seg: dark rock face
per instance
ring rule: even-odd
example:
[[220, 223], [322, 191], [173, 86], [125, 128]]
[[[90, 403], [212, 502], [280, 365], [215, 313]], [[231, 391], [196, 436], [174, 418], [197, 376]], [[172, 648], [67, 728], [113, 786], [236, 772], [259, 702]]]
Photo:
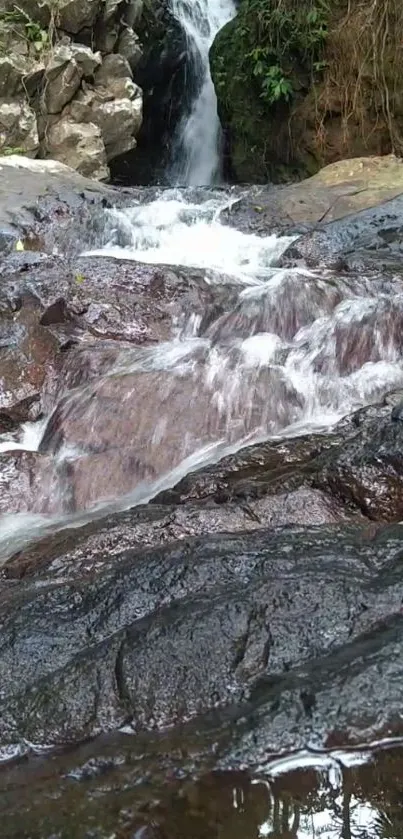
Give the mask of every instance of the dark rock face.
[[403, 209], [403, 197], [399, 196], [376, 207], [362, 211], [353, 218], [347, 217], [324, 225], [319, 229], [303, 235], [284, 252], [281, 261], [285, 265], [294, 260], [304, 259], [308, 265], [328, 263], [336, 266], [358, 252], [363, 251], [367, 260], [372, 257], [375, 265], [382, 260], [394, 259], [401, 260], [402, 255]]
[[163, 182], [165, 170], [170, 158], [172, 139], [187, 102], [192, 96], [191, 84], [189, 87], [187, 48], [186, 37], [178, 22], [174, 17], [166, 0], [156, 0], [151, 3], [145, 3], [143, 12], [137, 30], [143, 45], [143, 54], [135, 70], [134, 79], [143, 91], [143, 122], [138, 136], [136, 149], [131, 153], [123, 155], [112, 162], [111, 175], [113, 182], [125, 184], [145, 184]]
[[[336, 729], [343, 738], [356, 737], [385, 725], [385, 700], [388, 695], [387, 713], [391, 720], [397, 708], [389, 694], [387, 672], [396, 680], [401, 658], [389, 654], [399, 639], [401, 593], [396, 574], [400, 553], [400, 527], [384, 530], [375, 541], [361, 529], [324, 528], [316, 529], [299, 528], [185, 540], [147, 551], [120, 550], [95, 577], [54, 585], [51, 575], [37, 588], [34, 580], [2, 592], [2, 695], [1, 736], [4, 743], [24, 737], [36, 743], [73, 741], [130, 722], [135, 729], [165, 725], [215, 707], [247, 700], [261, 709], [266, 690], [271, 698], [265, 712], [266, 749], [273, 750], [306, 737], [306, 724], [313, 716], [309, 710], [301, 718], [299, 701], [289, 706], [293, 691], [317, 692], [321, 677], [323, 701], [329, 703], [340, 682], [339, 667], [329, 661], [343, 660], [364, 674], [374, 656], [384, 662], [382, 690], [374, 695], [371, 709], [362, 720], [352, 710], [363, 675], [344, 683], [351, 711], [321, 716], [319, 703], [317, 731], [323, 745]], [[284, 702], [296, 714], [294, 726], [279, 727]], [[386, 619], [385, 629], [371, 641], [373, 629]], [[353, 664], [363, 643], [369, 654]]]
[[[348, 87], [365, 59], [388, 34], [388, 25], [377, 10], [370, 10], [364, 22], [360, 2], [351, 0], [348, 11], [335, 0], [314, 9], [315, 24], [310, 16], [312, 10], [308, 0], [301, 0], [297, 6], [289, 2], [280, 9], [272, 0], [258, 0], [252, 5], [246, 0], [240, 0], [238, 14], [217, 35], [210, 52], [211, 71], [217, 94], [220, 117], [226, 132], [230, 170], [234, 179], [243, 183], [284, 183], [310, 176], [327, 164], [350, 158], [401, 152], [400, 140], [393, 140], [401, 134], [402, 112], [399, 97], [399, 66], [395, 51], [401, 35], [390, 38], [386, 75], [383, 82], [385, 95], [397, 103], [389, 118], [379, 116], [376, 133], [372, 129], [377, 116], [372, 94], [378, 89], [377, 74], [368, 69], [367, 82], [350, 92]], [[393, 3], [393, 14], [399, 18], [400, 6]]]

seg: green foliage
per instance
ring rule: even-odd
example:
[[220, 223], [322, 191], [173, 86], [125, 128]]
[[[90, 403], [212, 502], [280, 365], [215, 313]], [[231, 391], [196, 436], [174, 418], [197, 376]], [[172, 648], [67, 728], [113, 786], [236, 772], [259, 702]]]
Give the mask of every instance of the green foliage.
[[258, 46], [246, 56], [252, 60], [253, 67], [252, 72], [254, 77], [260, 81], [261, 87], [260, 98], [269, 104], [273, 104], [281, 99], [283, 99], [288, 102], [292, 96], [293, 90], [292, 81], [284, 75], [282, 68], [279, 64], [270, 64], [271, 56], [269, 48], [263, 48]]
[[4, 147], [0, 149], [0, 156], [22, 155], [26, 154], [23, 148], [19, 147]]
[[235, 50], [241, 57], [241, 71], [244, 83], [249, 80], [258, 85], [258, 94], [264, 103], [271, 105], [280, 101], [290, 102], [296, 90], [295, 75], [301, 76], [301, 71], [309, 75], [321, 73], [326, 65], [323, 59], [323, 50], [328, 33], [328, 21], [329, 9], [326, 0], [244, 0], [239, 11], [240, 20], [235, 30], [238, 43], [233, 45]]
[[23, 27], [24, 33], [22, 37], [25, 37], [26, 41], [33, 46], [34, 50], [39, 54], [50, 45], [50, 41], [48, 32], [40, 26], [37, 22], [33, 21], [25, 11], [18, 6], [14, 6], [12, 10], [6, 11], [0, 13], [0, 20], [12, 28], [14, 26], [19, 27], [16, 31], [15, 35], [21, 35], [21, 28]]

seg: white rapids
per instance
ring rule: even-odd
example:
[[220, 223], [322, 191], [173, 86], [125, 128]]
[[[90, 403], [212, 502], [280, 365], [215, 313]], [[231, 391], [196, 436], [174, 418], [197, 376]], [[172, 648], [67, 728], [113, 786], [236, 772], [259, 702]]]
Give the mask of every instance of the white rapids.
[[[180, 265], [199, 269], [212, 288], [229, 293], [228, 309], [203, 326], [199, 315], [187, 315], [187, 321], [178, 322], [176, 336], [169, 342], [139, 349], [126, 350], [112, 367], [93, 383], [68, 394], [71, 437], [57, 455], [57, 463], [64, 457], [75, 467], [75, 412], [79, 406], [81, 443], [95, 434], [103, 435], [109, 421], [101, 416], [103, 405], [115, 400], [121, 405], [120, 423], [114, 432], [114, 449], [97, 459], [101, 478], [130, 452], [143, 455], [152, 472], [131, 483], [107, 482], [107, 495], [100, 493], [96, 479], [90, 489], [91, 499], [70, 515], [31, 510], [0, 520], [1, 555], [17, 549], [18, 543], [48, 528], [77, 525], [108, 510], [128, 508], [145, 502], [199, 467], [251, 443], [330, 427], [352, 410], [375, 401], [394, 388], [403, 386], [402, 349], [400, 339], [403, 316], [403, 287], [389, 288], [361, 275], [335, 275], [326, 270], [280, 269], [277, 261], [292, 239], [268, 234], [265, 238], [240, 232], [222, 223], [220, 213], [235, 200], [223, 191], [203, 193], [175, 189], [163, 191], [149, 203], [139, 203], [128, 209], [105, 210], [105, 231], [101, 247], [86, 254], [164, 265]], [[23, 427], [21, 434], [0, 439], [0, 451], [37, 448], [43, 434], [41, 425]], [[92, 465], [81, 460], [81, 477]]]
[[173, 13], [183, 27], [186, 37], [190, 70], [196, 91], [191, 107], [190, 113], [185, 114], [180, 124], [174, 148], [174, 163], [172, 169], [172, 179], [180, 184], [194, 186], [211, 184], [217, 181], [220, 175], [221, 141], [221, 132], [217, 109], [217, 101], [209, 67], [209, 50], [217, 33], [235, 14], [235, 5], [233, 0], [171, 0]]

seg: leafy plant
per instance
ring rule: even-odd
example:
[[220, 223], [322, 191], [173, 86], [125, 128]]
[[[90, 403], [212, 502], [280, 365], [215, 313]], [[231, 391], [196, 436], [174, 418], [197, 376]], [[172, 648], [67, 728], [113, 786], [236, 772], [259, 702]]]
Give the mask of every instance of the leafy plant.
[[[32, 44], [37, 53], [41, 53], [44, 49], [50, 45], [50, 40], [48, 32], [40, 26], [37, 22], [33, 21], [27, 13], [17, 5], [11, 10], [0, 13], [0, 20], [11, 26], [23, 26], [25, 31], [24, 36], [27, 42]], [[22, 35], [17, 29], [16, 34]]]
[[40, 52], [44, 49], [49, 45], [49, 35], [46, 30], [42, 29], [40, 25], [30, 20], [25, 23], [26, 36], [28, 41], [33, 44], [36, 51]]
[[[296, 69], [305, 71], [309, 76], [322, 72], [327, 63], [323, 60], [323, 50], [328, 34], [328, 10], [327, 0], [308, 0], [304, 3], [299, 0], [244, 0], [240, 13], [243, 19], [236, 31], [236, 36], [241, 43], [236, 51], [243, 54], [242, 66], [245, 82], [249, 76], [259, 84], [259, 97], [266, 103], [270, 105], [281, 100], [289, 103], [296, 90], [293, 80]], [[245, 43], [250, 45], [250, 49], [245, 51]]]
[[0, 156], [22, 155], [26, 154], [23, 148], [19, 147], [3, 147], [0, 151]]
[[271, 65], [268, 68], [262, 81], [262, 90], [260, 97], [270, 104], [273, 104], [283, 98], [287, 103], [290, 100], [293, 93], [293, 86], [291, 80], [285, 77], [281, 69], [278, 65]]

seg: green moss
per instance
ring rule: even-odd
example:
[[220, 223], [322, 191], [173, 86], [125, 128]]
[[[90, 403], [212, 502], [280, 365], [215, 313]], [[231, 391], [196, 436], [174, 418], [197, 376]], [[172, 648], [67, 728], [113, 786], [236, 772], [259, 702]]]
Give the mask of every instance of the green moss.
[[371, 4], [370, 11], [358, 0], [241, 0], [237, 17], [218, 34], [211, 50], [211, 68], [218, 99], [220, 117], [228, 132], [232, 165], [236, 178], [241, 181], [284, 181], [314, 174], [324, 164], [349, 156], [403, 151], [403, 117], [402, 113], [403, 83], [399, 68], [403, 23], [400, 0], [387, 0], [382, 4]]
[[[287, 119], [293, 103], [309, 86], [313, 73], [319, 73], [323, 66], [323, 46], [327, 36], [327, 7], [324, 0], [299, 0], [298, 4], [291, 2], [279, 4], [277, 0], [244, 0], [240, 7], [238, 16], [219, 33], [211, 51], [212, 73], [218, 96], [220, 115], [224, 124], [232, 126], [232, 165], [239, 179], [257, 181], [289, 179], [291, 175], [303, 175], [303, 167], [295, 161], [293, 173], [283, 168], [292, 160], [283, 158], [281, 149], [276, 154], [276, 144], [271, 136], [276, 123], [283, 124]], [[279, 136], [280, 146], [284, 144], [284, 137]]]

